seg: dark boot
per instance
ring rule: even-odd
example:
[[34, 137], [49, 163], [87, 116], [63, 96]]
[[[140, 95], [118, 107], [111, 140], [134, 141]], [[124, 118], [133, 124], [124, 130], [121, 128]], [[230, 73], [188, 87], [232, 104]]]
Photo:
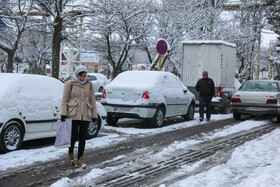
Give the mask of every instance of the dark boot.
[[81, 167], [84, 168], [87, 166], [84, 162], [83, 164], [82, 157], [81, 157], [77, 159], [76, 162], [77, 167]]

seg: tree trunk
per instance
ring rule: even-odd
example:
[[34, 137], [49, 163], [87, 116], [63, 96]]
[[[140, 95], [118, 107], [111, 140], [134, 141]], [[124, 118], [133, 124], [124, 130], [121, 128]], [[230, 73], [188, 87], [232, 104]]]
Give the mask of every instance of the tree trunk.
[[113, 79], [119, 74], [122, 72], [122, 68], [121, 67], [117, 68], [119, 67], [113, 67], [112, 78]]
[[63, 17], [62, 19], [59, 15], [55, 18], [54, 25], [55, 25], [54, 28], [53, 38], [52, 51], [52, 77], [57, 78], [59, 78], [59, 73], [60, 61], [59, 63], [60, 52], [62, 37], [62, 27]]
[[153, 60], [152, 62], [152, 58], [151, 55], [147, 46], [145, 46], [144, 50], [146, 51], [148, 59], [150, 64], [152, 64]]
[[113, 67], [112, 70], [113, 68], [112, 73], [112, 79], [114, 79], [117, 75], [116, 67], [115, 66], [111, 66]]
[[15, 52], [14, 51], [10, 51], [9, 53], [8, 51], [8, 62], [7, 67], [6, 70], [7, 68], [7, 73], [13, 73], [13, 61]]
[[168, 57], [170, 57], [168, 53], [164, 56], [161, 66], [163, 67], [164, 66], [166, 61]]

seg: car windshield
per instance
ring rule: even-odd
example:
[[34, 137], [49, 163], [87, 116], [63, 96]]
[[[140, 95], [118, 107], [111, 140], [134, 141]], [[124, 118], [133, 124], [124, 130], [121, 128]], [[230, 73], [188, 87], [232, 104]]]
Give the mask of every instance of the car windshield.
[[266, 82], [262, 81], [264, 82], [258, 81], [259, 82], [252, 81], [248, 81], [243, 84], [239, 90], [242, 91], [255, 91], [272, 92], [279, 92], [279, 90], [278, 86], [276, 82]]
[[92, 75], [87, 75], [90, 77], [90, 81], [97, 80], [96, 76]]

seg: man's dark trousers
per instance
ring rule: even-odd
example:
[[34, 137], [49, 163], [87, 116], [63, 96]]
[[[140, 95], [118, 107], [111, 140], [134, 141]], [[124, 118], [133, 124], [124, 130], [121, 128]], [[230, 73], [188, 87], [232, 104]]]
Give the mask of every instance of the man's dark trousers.
[[206, 105], [206, 119], [209, 120], [210, 120], [211, 114], [211, 104], [212, 96], [200, 96], [199, 99], [199, 106], [200, 120], [203, 120], [204, 116], [204, 108]]

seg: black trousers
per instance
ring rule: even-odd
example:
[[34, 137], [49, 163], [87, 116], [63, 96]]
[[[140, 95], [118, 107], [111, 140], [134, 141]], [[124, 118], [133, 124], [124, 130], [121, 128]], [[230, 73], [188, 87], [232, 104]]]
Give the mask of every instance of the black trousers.
[[73, 153], [75, 145], [75, 143], [77, 139], [79, 140], [78, 153], [78, 158], [83, 157], [83, 155], [85, 147], [86, 138], [89, 122], [85, 121], [73, 120], [72, 123], [71, 143], [71, 147], [69, 147], [69, 153]]
[[200, 119], [203, 119], [204, 117], [204, 108], [206, 105], [206, 116], [207, 120], [210, 120], [211, 116], [211, 103], [212, 97], [210, 96], [200, 96], [199, 99], [199, 109]]

